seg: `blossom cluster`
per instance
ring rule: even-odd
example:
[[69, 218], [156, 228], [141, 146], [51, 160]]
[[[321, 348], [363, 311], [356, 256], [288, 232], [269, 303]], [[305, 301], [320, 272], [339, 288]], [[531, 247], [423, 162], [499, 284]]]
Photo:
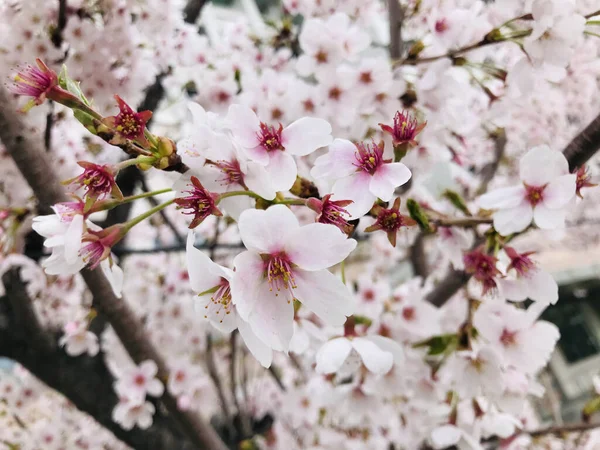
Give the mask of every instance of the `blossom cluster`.
[[[11, 20], [3, 63], [15, 68], [9, 88], [24, 99], [32, 131], [53, 122], [48, 147], [72, 200], [54, 205], [52, 215], [37, 215], [28, 189], [10, 161], [2, 161], [0, 172], [8, 187], [0, 199], [0, 273], [19, 265], [38, 314], [48, 327], [62, 330], [60, 344], [71, 357], [103, 358], [114, 380], [113, 420], [126, 430], [151, 428], [157, 400], [166, 392], [177, 398], [178, 408], [223, 421], [273, 419], [269, 430], [245, 430], [244, 442], [265, 449], [310, 448], [319, 449], [451, 447], [479, 449], [483, 440], [500, 439], [512, 450], [531, 445], [526, 432], [537, 424], [529, 399], [545, 394], [536, 376], [547, 366], [560, 335], [557, 327], [539, 317], [558, 300], [558, 287], [522, 234], [533, 229], [554, 237], [577, 220], [592, 218], [596, 168], [572, 167], [560, 150], [597, 110], [599, 40], [593, 36], [593, 1], [545, 0], [522, 2], [439, 1], [402, 2], [404, 51], [398, 60], [389, 59], [386, 9], [377, 1], [283, 1], [284, 19], [267, 24], [245, 3], [247, 18], [220, 26], [214, 5], [206, 5], [200, 19], [204, 33], [183, 20], [179, 1], [122, 2], [69, 2], [67, 27], [48, 33], [59, 11], [47, 2], [8, 2], [0, 7]], [[97, 320], [79, 274], [85, 268], [103, 270], [115, 293], [134, 310], [152, 344], [164, 355], [169, 371], [167, 379], [157, 379], [158, 367], [151, 359], [135, 365], [110, 325], [99, 333], [90, 326]], [[471, 278], [466, 287], [439, 308], [430, 302], [438, 282], [453, 268]], [[27, 216], [33, 230], [44, 238], [40, 265], [19, 254]], [[136, 107], [157, 74], [165, 96], [153, 113]], [[144, 176], [143, 190], [126, 192], [119, 175], [132, 168]], [[106, 212], [132, 202], [131, 215], [120, 223], [102, 226]], [[404, 271], [417, 257], [422, 245], [424, 270]], [[1, 391], [11, 412], [20, 417], [19, 406]], [[8, 442], [30, 443], [38, 440], [15, 434]], [[39, 58], [34, 66], [15, 66]], [[291, 18], [302, 14], [301, 26]]]

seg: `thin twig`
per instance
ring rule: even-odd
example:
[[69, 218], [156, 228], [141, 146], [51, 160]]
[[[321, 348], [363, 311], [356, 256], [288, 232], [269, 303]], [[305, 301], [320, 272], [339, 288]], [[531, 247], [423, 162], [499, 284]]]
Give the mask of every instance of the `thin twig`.
[[494, 159], [483, 168], [480, 173], [481, 177], [481, 183], [477, 193], [482, 194], [486, 192], [489, 184], [494, 177], [499, 167], [501, 161], [504, 156], [507, 139], [505, 130], [500, 127], [494, 135]]
[[398, 0], [388, 0], [390, 47], [390, 57], [393, 59], [398, 59], [402, 56], [403, 50], [402, 29], [402, 25], [404, 18], [404, 10]]
[[[161, 210], [159, 213], [163, 222], [164, 222], [171, 231], [177, 241], [181, 246], [185, 247], [186, 242], [179, 232], [177, 228], [169, 218], [166, 213], [165, 210]], [[140, 181], [140, 186], [143, 192], [151, 192], [147, 184], [144, 174], [142, 174]], [[147, 200], [153, 207], [158, 205], [159, 203], [157, 199], [153, 197], [148, 197]]]
[[62, 45], [63, 39], [63, 32], [66, 27], [68, 18], [67, 13], [67, 0], [58, 0], [58, 15], [56, 28], [52, 32], [51, 36], [51, 40], [54, 46], [58, 48]]
[[47, 152], [51, 150], [52, 138], [52, 130], [54, 123], [54, 102], [49, 100], [49, 110], [46, 116], [46, 123], [44, 133], [44, 146]]
[[425, 252], [425, 233], [420, 232], [417, 236], [410, 249], [410, 260], [412, 264], [413, 271], [415, 275], [421, 277], [423, 280], [427, 277], [428, 273], [427, 256]]
[[231, 334], [230, 339], [231, 354], [230, 359], [230, 369], [231, 391], [232, 398], [238, 414], [240, 429], [238, 434], [244, 439], [250, 437], [252, 434], [252, 428], [249, 417], [241, 406], [237, 394], [237, 363], [238, 355], [237, 351], [238, 345], [237, 341], [238, 331], [234, 330]]
[[188, 1], [183, 11], [184, 22], [192, 24], [195, 23], [200, 15], [202, 9], [206, 2], [206, 0], [188, 0]]
[[283, 392], [286, 392], [286, 388], [279, 374], [277, 367], [276, 367], [272, 364], [268, 369], [269, 372], [272, 377], [275, 381], [276, 383]]

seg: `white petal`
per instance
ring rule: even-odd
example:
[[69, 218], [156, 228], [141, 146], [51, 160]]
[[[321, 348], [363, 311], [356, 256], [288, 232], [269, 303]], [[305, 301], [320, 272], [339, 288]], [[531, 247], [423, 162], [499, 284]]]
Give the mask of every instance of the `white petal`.
[[264, 368], [269, 368], [272, 362], [272, 352], [271, 348], [261, 341], [252, 330], [249, 324], [242, 320], [238, 315], [237, 326], [241, 337], [247, 347], [252, 354]]
[[528, 296], [528, 290], [526, 284], [525, 286], [526, 281], [522, 279], [499, 279], [498, 283], [501, 293], [507, 300], [520, 302], [526, 300]]
[[403, 185], [409, 181], [412, 175], [411, 171], [409, 170], [407, 166], [402, 163], [388, 163], [384, 164], [378, 169], [376, 174], [381, 174], [391, 182], [395, 188]]
[[299, 228], [298, 220], [292, 211], [284, 205], [276, 205], [264, 210], [260, 210], [252, 209], [244, 211], [240, 216], [238, 224], [241, 238], [244, 244], [249, 249], [261, 253], [268, 253], [280, 251], [283, 247], [285, 242], [284, 238], [287, 233], [295, 229]]
[[543, 192], [543, 204], [550, 209], [560, 208], [567, 204], [574, 196], [576, 191], [576, 174], [567, 174], [559, 177], [551, 181], [546, 187]]
[[192, 289], [195, 293], [201, 293], [213, 288], [219, 284], [222, 276], [217, 264], [212, 261], [208, 256], [200, 250], [194, 247], [194, 232], [189, 230], [188, 234], [186, 248], [186, 259], [190, 282]]
[[296, 180], [297, 174], [297, 167], [293, 156], [283, 151], [274, 151], [269, 154], [270, 159], [266, 169], [270, 176], [272, 186], [275, 191], [286, 191], [290, 189]]
[[260, 295], [260, 300], [256, 302], [253, 309], [248, 318], [248, 321], [253, 331], [263, 343], [270, 346], [273, 350], [287, 352], [293, 333], [294, 308], [291, 296], [287, 296], [283, 293], [278, 293], [269, 290], [268, 284], [264, 283]]
[[389, 338], [379, 335], [370, 335], [363, 338], [372, 342], [376, 344], [379, 348], [392, 354], [394, 359], [394, 363], [397, 364], [404, 362], [404, 350], [402, 346], [397, 342]]
[[388, 179], [384, 174], [377, 170], [371, 177], [369, 184], [369, 189], [372, 194], [384, 201], [390, 201], [394, 193], [395, 187]]
[[124, 278], [124, 274], [122, 269], [114, 262], [111, 264], [109, 260], [105, 258], [100, 264], [101, 269], [109, 282], [114, 293], [117, 298], [121, 298]]
[[286, 151], [294, 155], [301, 156], [307, 155], [319, 148], [328, 145], [332, 142], [332, 138], [331, 133], [332, 129], [330, 124], [326, 120], [309, 117], [304, 117], [297, 120], [284, 129], [282, 133], [282, 142]]
[[523, 200], [525, 196], [525, 189], [522, 185], [513, 187], [503, 188], [492, 191], [481, 196], [477, 199], [477, 203], [481, 208], [488, 209], [498, 209], [513, 208], [519, 205]]
[[500, 210], [494, 213], [494, 227], [501, 235], [505, 236], [522, 231], [530, 225], [533, 215], [533, 210], [531, 206], [527, 201], [523, 201], [519, 206], [513, 208]]
[[350, 239], [334, 225], [318, 223], [314, 223], [295, 229], [285, 235], [285, 251], [291, 261], [302, 269], [311, 271], [324, 269], [341, 262], [355, 249], [357, 243], [354, 239]]
[[261, 258], [258, 254], [247, 251], [237, 255], [233, 262], [235, 269], [236, 269], [230, 283], [230, 288], [232, 297], [232, 301], [236, 308], [237, 313], [246, 321], [253, 310], [257, 302], [261, 301], [260, 297], [266, 283], [264, 276], [264, 264]]
[[555, 280], [548, 272], [538, 269], [530, 277], [526, 279], [528, 283], [529, 299], [545, 303], [555, 304], [558, 299], [558, 286]]
[[352, 200], [353, 203], [345, 207], [349, 214], [351, 219], [359, 218], [368, 212], [372, 207], [376, 197], [369, 189], [369, 184], [371, 179], [370, 175], [364, 172], [358, 172], [348, 177], [338, 180], [333, 186], [332, 191], [336, 200]]
[[276, 190], [273, 187], [270, 176], [264, 166], [261, 165], [250, 160], [247, 164], [246, 172], [244, 175], [244, 182], [248, 188], [266, 200], [273, 200], [276, 194]]
[[348, 339], [342, 337], [326, 342], [318, 351], [316, 355], [316, 372], [322, 374], [330, 374], [338, 371], [352, 350], [352, 345]]
[[459, 442], [462, 436], [462, 431], [455, 426], [451, 425], [444, 425], [433, 430], [431, 434], [431, 440], [432, 444], [435, 449], [442, 449], [453, 446]]
[[390, 371], [394, 362], [394, 358], [392, 353], [383, 350], [374, 343], [369, 340], [360, 338], [356, 338], [351, 341], [353, 347], [359, 354], [364, 364], [370, 372], [378, 375], [382, 375]]
[[255, 147], [260, 143], [257, 135], [260, 130], [260, 122], [254, 111], [247, 107], [242, 105], [234, 104], [229, 107], [227, 118], [233, 135], [243, 148], [250, 149]]
[[535, 223], [539, 228], [544, 229], [555, 229], [564, 227], [566, 212], [560, 209], [550, 209], [546, 207], [544, 203], [540, 203], [534, 207], [533, 214]]
[[162, 395], [164, 390], [164, 387], [161, 382], [157, 379], [153, 379], [148, 382], [147, 390], [148, 394], [153, 396], [158, 397]]
[[73, 264], [78, 259], [81, 246], [81, 240], [84, 228], [84, 219], [82, 215], [76, 214], [70, 223], [66, 232], [64, 241], [65, 251], [64, 255], [66, 260], [69, 264]]
[[347, 316], [351, 315], [354, 310], [354, 305], [351, 293], [338, 277], [326, 270], [322, 270], [311, 272], [296, 270], [294, 274], [297, 287], [294, 290], [295, 297], [305, 306], [314, 313], [322, 320], [329, 325], [334, 326], [340, 326], [344, 324]]
[[530, 150], [521, 158], [520, 165], [520, 177], [522, 181], [531, 186], [543, 186], [562, 175], [568, 174], [568, 163], [564, 155], [558, 151], [552, 150], [547, 145], [541, 145]]

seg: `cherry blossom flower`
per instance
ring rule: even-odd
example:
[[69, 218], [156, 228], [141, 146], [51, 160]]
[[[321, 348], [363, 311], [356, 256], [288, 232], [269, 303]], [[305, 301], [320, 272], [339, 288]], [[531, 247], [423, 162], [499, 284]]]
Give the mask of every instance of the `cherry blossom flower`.
[[529, 299], [547, 304], [554, 304], [558, 299], [558, 286], [556, 282], [550, 274], [544, 271], [533, 261], [528, 257], [533, 253], [529, 252], [519, 254], [516, 250], [511, 247], [505, 247], [504, 250], [511, 261], [507, 269], [507, 273], [514, 273], [515, 277], [505, 278], [499, 279], [499, 285], [501, 293], [506, 299], [513, 301], [523, 301]]
[[241, 317], [249, 323], [258, 337], [275, 350], [287, 351], [293, 333], [294, 299], [298, 300], [325, 322], [334, 326], [342, 325], [352, 310], [351, 294], [341, 281], [326, 269], [346, 258], [356, 246], [356, 240], [347, 238], [335, 226], [318, 223], [300, 226], [294, 214], [285, 205], [275, 205], [266, 210], [246, 210], [240, 217], [239, 228], [243, 243], [248, 250], [238, 255], [234, 260], [235, 272], [231, 284], [232, 301]]
[[582, 166], [575, 172], [577, 177], [576, 180], [576, 194], [578, 197], [583, 199], [583, 196], [581, 190], [585, 188], [595, 187], [597, 184], [591, 182], [591, 176], [589, 170], [587, 166]]
[[182, 190], [178, 197], [175, 199], [175, 203], [184, 210], [184, 214], [193, 215], [193, 218], [189, 226], [190, 229], [197, 228], [209, 215], [222, 216], [222, 212], [216, 207], [216, 201], [218, 194], [207, 191], [197, 177], [191, 176], [188, 190]]
[[359, 143], [355, 144], [343, 139], [337, 139], [330, 145], [328, 154], [319, 157], [315, 162], [315, 166], [310, 173], [316, 178], [326, 178], [336, 180], [332, 188], [333, 196], [337, 199], [349, 199], [354, 202], [346, 207], [352, 219], [360, 217], [370, 210], [375, 200], [379, 198], [384, 201], [390, 201], [396, 188], [406, 183], [411, 177], [411, 171], [402, 163], [395, 163], [384, 159], [384, 148], [383, 143]]
[[272, 350], [256, 336], [247, 322], [243, 320], [237, 312], [232, 300], [230, 281], [233, 277], [233, 272], [229, 269], [215, 263], [205, 254], [194, 246], [194, 234], [188, 233], [186, 252], [188, 270], [190, 282], [193, 290], [198, 293], [196, 299], [197, 310], [218, 330], [225, 333], [231, 332], [237, 328], [243, 340], [251, 352], [264, 367], [270, 367], [272, 360]]
[[387, 209], [382, 207], [376, 208], [377, 212], [377, 217], [375, 223], [365, 229], [365, 232], [373, 232], [379, 230], [381, 230], [385, 232], [391, 245], [395, 248], [397, 234], [400, 229], [404, 227], [408, 227], [416, 225], [416, 221], [411, 218], [411, 217], [403, 215], [399, 212], [401, 199], [397, 197], [392, 207]]
[[147, 401], [136, 399], [132, 400], [122, 397], [113, 410], [112, 415], [112, 419], [124, 429], [131, 430], [135, 425], [144, 430], [147, 429], [151, 426], [153, 421], [152, 417], [155, 412], [155, 408], [153, 404]]
[[99, 350], [98, 338], [95, 334], [87, 330], [87, 326], [85, 322], [81, 321], [70, 321], [64, 327], [64, 335], [60, 338], [59, 343], [61, 346], [65, 346], [66, 352], [71, 356], [77, 356], [86, 353], [90, 356], [95, 356]]
[[417, 145], [415, 138], [425, 127], [427, 123], [426, 122], [420, 123], [408, 111], [397, 111], [393, 120], [393, 126], [383, 124], [379, 124], [382, 130], [392, 137], [393, 146], [398, 146], [402, 144], [408, 144], [412, 146]]
[[382, 375], [390, 371], [394, 363], [399, 363], [402, 359], [402, 347], [394, 341], [385, 337], [373, 335], [361, 337], [352, 336], [335, 338], [325, 343], [318, 351], [316, 355], [316, 369], [317, 373], [328, 374], [334, 373], [339, 371], [350, 356], [351, 352], [355, 352], [360, 358], [365, 367], [371, 372], [378, 375]]
[[464, 269], [463, 252], [472, 247], [474, 241], [474, 237], [471, 231], [455, 227], [437, 227], [437, 246], [441, 253], [450, 260], [453, 267], [458, 270]]
[[327, 194], [320, 200], [314, 197], [308, 198], [306, 205], [317, 213], [316, 222], [326, 224], [334, 225], [347, 235], [351, 231], [352, 225], [349, 224], [347, 219], [349, 215], [345, 208], [353, 202], [350, 200], [331, 200], [331, 194]]
[[157, 397], [162, 395], [164, 388], [162, 383], [156, 377], [158, 369], [155, 362], [151, 360], [147, 360], [142, 362], [139, 366], [134, 366], [124, 371], [119, 377], [115, 384], [115, 388], [119, 395], [132, 399], [138, 399], [143, 400], [147, 394]]
[[501, 273], [496, 266], [497, 258], [484, 253], [481, 249], [477, 249], [470, 252], [465, 253], [463, 257], [464, 267], [466, 272], [473, 275], [474, 278], [482, 284], [483, 296], [490, 292], [495, 292], [498, 286], [497, 281]]
[[146, 149], [150, 144], [145, 136], [146, 124], [152, 116], [152, 111], [147, 111], [135, 112], [126, 102], [117, 95], [114, 96], [119, 108], [119, 113], [115, 116], [106, 117], [103, 121], [105, 125], [115, 131], [115, 135], [111, 138], [110, 142], [116, 145], [123, 144], [130, 140], [135, 142]]
[[249, 158], [265, 167], [271, 179], [272, 188], [276, 191], [284, 191], [290, 189], [296, 180], [297, 168], [293, 156], [304, 156], [310, 154], [318, 148], [328, 145], [331, 141], [331, 127], [326, 120], [308, 117], [301, 118], [284, 128], [281, 124], [276, 125], [269, 125], [259, 121], [255, 113], [249, 108], [239, 105], [232, 105], [229, 110], [228, 117], [233, 135]]
[[520, 177], [523, 185], [507, 188], [502, 188], [483, 195], [478, 199], [479, 207], [498, 210], [494, 213], [494, 228], [503, 236], [522, 231], [534, 220], [535, 224], [542, 229], [553, 229], [563, 226], [566, 214], [565, 208], [575, 194], [576, 188], [576, 175], [569, 173], [567, 160], [562, 153], [552, 150], [546, 146], [539, 146], [532, 149], [523, 156], [520, 162]]
[[493, 349], [497, 351], [504, 365], [513, 367], [527, 374], [534, 374], [544, 366], [548, 361], [556, 343], [560, 335], [557, 327], [553, 324], [540, 320], [536, 320], [541, 312], [540, 308], [534, 308], [532, 304], [527, 311], [518, 309], [506, 302], [483, 302], [475, 313], [473, 323], [483, 339], [487, 341]]
[[64, 184], [77, 185], [85, 190], [85, 196], [91, 198], [93, 201], [104, 198], [110, 195], [120, 200], [123, 196], [115, 181], [113, 169], [108, 165], [100, 165], [84, 161], [81, 161], [77, 164], [84, 169], [83, 173], [76, 177], [62, 183]]

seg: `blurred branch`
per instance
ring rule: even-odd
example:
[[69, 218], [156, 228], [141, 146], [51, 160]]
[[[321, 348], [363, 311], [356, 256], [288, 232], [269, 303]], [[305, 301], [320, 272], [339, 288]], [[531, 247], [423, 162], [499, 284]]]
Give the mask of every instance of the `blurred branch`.
[[[51, 205], [67, 199], [59, 180], [44, 150], [41, 137], [34, 133], [29, 132], [20, 115], [16, 113], [17, 107], [5, 87], [0, 87], [0, 125], [0, 138], [22, 174], [29, 184], [38, 200], [40, 210], [49, 212]], [[147, 337], [143, 325], [131, 309], [127, 301], [116, 297], [108, 281], [99, 268], [93, 271], [85, 269], [81, 273], [94, 299], [94, 307], [104, 314], [129, 354], [136, 363], [149, 359], [154, 360], [158, 367], [158, 377], [165, 380], [168, 376], [168, 369], [165, 361]], [[161, 399], [170, 414], [179, 424], [190, 440], [201, 449], [225, 450], [226, 447], [212, 428], [203, 421], [200, 416], [189, 411], [179, 411], [176, 398], [166, 390]]]
[[56, 28], [53, 29], [51, 35], [51, 40], [54, 46], [58, 48], [62, 45], [63, 39], [63, 32], [66, 27], [68, 18], [67, 15], [67, 0], [58, 0], [58, 12], [57, 23]]
[[194, 24], [197, 20], [201, 12], [203, 7], [206, 3], [206, 0], [188, 0], [186, 5], [184, 8], [183, 13], [184, 21], [187, 23]]
[[235, 430], [233, 426], [233, 420], [227, 399], [225, 395], [221, 379], [216, 367], [213, 348], [212, 335], [207, 331], [206, 338], [207, 336], [206, 351], [206, 364], [209, 375], [216, 389], [223, 414], [224, 423], [227, 428], [230, 442], [234, 442], [236, 437]]
[[399, 59], [403, 52], [402, 25], [404, 18], [404, 10], [398, 0], [388, 0], [390, 45], [390, 57], [393, 59]]
[[501, 161], [504, 155], [507, 142], [506, 132], [502, 127], [494, 134], [494, 159], [489, 163], [483, 167], [480, 173], [481, 179], [481, 183], [476, 194], [482, 194], [486, 192], [490, 182], [494, 177], [499, 167]]
[[424, 280], [428, 274], [427, 260], [424, 243], [425, 239], [425, 234], [420, 231], [410, 249], [410, 260], [412, 265], [413, 271], [415, 276], [419, 276]]
[[197, 448], [177, 433], [172, 432], [174, 425], [171, 418], [159, 409], [155, 413], [152, 426], [146, 430], [135, 428], [131, 430], [123, 430], [112, 418], [112, 410], [118, 401], [113, 386], [113, 378], [108, 369], [101, 354], [93, 358], [86, 355], [75, 357], [70, 356], [56, 344], [59, 336], [44, 329], [35, 313], [33, 303], [17, 270], [13, 269], [5, 274], [2, 279], [6, 290], [6, 301], [0, 302], [0, 315], [2, 319], [0, 329], [0, 355], [7, 357], [19, 363], [49, 387], [63, 394], [80, 410], [90, 415], [101, 425], [112, 432], [116, 437], [134, 448], [150, 448], [158, 450], [171, 450], [175, 448], [183, 450], [192, 450]]
[[[176, 227], [166, 214], [165, 210], [161, 210], [159, 213], [163, 221], [171, 231], [177, 241], [181, 246], [185, 247], [186, 241], [181, 235]], [[147, 192], [151, 192], [147, 185], [146, 180], [143, 173], [140, 180], [140, 182], [142, 191]], [[152, 207], [158, 206], [159, 202], [153, 197], [148, 197], [148, 201]]]

